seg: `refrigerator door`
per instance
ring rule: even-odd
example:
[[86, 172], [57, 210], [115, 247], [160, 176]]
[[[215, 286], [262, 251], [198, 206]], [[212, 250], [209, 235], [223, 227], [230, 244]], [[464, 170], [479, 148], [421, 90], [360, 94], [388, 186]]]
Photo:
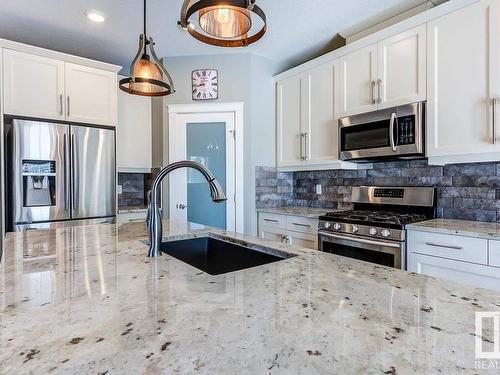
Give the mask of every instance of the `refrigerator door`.
[[54, 124], [43, 122], [20, 120], [14, 120], [12, 126], [12, 149], [11, 170], [7, 172], [12, 176], [11, 184], [12, 194], [12, 207], [13, 223], [30, 223], [63, 220], [70, 218], [69, 154], [69, 126], [62, 124]]
[[115, 159], [115, 131], [111, 130], [78, 126], [72, 126], [70, 131], [71, 135], [71, 170], [72, 192], [71, 200], [72, 214], [72, 219], [83, 219], [115, 216], [116, 208], [116, 199], [115, 190], [116, 182]]

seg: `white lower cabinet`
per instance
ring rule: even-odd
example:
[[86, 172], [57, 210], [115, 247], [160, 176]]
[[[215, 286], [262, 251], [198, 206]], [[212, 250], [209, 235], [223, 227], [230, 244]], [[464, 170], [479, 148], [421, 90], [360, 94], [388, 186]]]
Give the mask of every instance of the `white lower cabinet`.
[[500, 290], [500, 241], [489, 240], [480, 238], [428, 232], [415, 230], [408, 230], [408, 270], [419, 274], [451, 280], [472, 286]]
[[258, 213], [258, 231], [259, 237], [266, 240], [282, 242], [305, 248], [318, 250], [318, 219], [267, 213]]
[[285, 240], [285, 233], [282, 229], [278, 228], [268, 227], [260, 227], [259, 230], [259, 237], [266, 240], [282, 242]]
[[447, 259], [418, 254], [410, 254], [409, 267], [409, 271], [434, 277], [443, 278], [471, 286], [500, 290], [500, 269], [496, 268]]

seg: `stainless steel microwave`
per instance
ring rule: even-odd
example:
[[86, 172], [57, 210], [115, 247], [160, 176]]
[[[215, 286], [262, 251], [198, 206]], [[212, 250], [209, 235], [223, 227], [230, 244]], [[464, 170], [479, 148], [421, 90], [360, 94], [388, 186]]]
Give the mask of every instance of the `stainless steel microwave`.
[[339, 120], [339, 147], [341, 160], [358, 161], [368, 161], [376, 159], [403, 158], [407, 159], [414, 158], [420, 158], [424, 156], [425, 101], [412, 104], [346, 117]]

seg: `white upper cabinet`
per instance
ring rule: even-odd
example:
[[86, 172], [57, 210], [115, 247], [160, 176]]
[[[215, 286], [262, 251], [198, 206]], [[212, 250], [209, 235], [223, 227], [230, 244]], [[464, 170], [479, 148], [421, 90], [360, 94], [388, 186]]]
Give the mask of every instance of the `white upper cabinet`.
[[294, 170], [320, 168], [357, 168], [356, 164], [339, 162], [337, 112], [338, 100], [335, 88], [338, 75], [338, 59], [317, 66], [300, 74], [282, 80], [277, 83], [277, 137], [278, 167], [287, 168]]
[[280, 81], [277, 85], [277, 154], [278, 166], [285, 166], [296, 165], [301, 159], [303, 154], [302, 149], [303, 145], [301, 137], [301, 125], [303, 112], [302, 107], [303, 101], [301, 93], [301, 76], [299, 75]]
[[377, 65], [377, 45], [374, 44], [341, 57], [340, 62], [339, 101], [340, 105], [339, 112], [339, 117], [343, 117], [355, 114], [377, 110], [376, 95]]
[[152, 98], [133, 95], [131, 95], [120, 90], [118, 92], [118, 114], [116, 130], [117, 164], [117, 169], [132, 169], [143, 170], [153, 168], [152, 151]]
[[426, 26], [425, 24], [378, 42], [378, 70], [377, 91], [378, 107], [379, 109], [392, 107], [426, 100]]
[[500, 154], [491, 154], [500, 151], [498, 135], [497, 118], [493, 112], [495, 108], [493, 101], [500, 97], [499, 82], [499, 52], [500, 44], [499, 6], [497, 0], [483, 0], [432, 21], [428, 25], [428, 72], [429, 76], [428, 111], [428, 131], [427, 152], [429, 157], [435, 157], [459, 155], [467, 155], [472, 158], [459, 158], [455, 161], [475, 161], [473, 155], [490, 153], [492, 160], [499, 160]]
[[337, 75], [338, 59], [312, 69], [305, 74], [303, 78], [303, 84], [305, 91], [304, 96], [305, 106], [303, 106], [305, 111], [305, 121], [301, 124], [301, 129], [303, 140], [303, 157], [307, 163], [315, 164], [338, 159], [338, 127], [336, 115], [336, 95], [334, 89]]
[[18, 115], [46, 119], [54, 119], [59, 120], [64, 119], [64, 62], [48, 58], [6, 49], [3, 52], [4, 94], [4, 113], [11, 115]]
[[3, 66], [4, 80], [3, 86], [5, 113], [9, 115], [23, 116], [51, 120], [64, 120], [75, 122], [101, 125], [116, 126], [116, 94], [117, 88], [115, 72], [66, 62], [33, 54], [4, 49], [3, 54], [4, 62]]
[[340, 102], [339, 117], [343, 117], [372, 111], [426, 100], [426, 25], [421, 25], [415, 28], [408, 30], [346, 55], [340, 58]]
[[66, 111], [66, 117], [68, 121], [113, 126], [116, 124], [116, 114], [117, 92], [116, 73], [75, 64], [65, 63]]

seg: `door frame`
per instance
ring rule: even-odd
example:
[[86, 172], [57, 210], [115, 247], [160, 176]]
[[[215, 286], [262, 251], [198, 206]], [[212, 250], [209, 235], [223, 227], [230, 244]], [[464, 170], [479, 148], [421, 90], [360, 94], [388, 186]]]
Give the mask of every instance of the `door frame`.
[[[201, 114], [205, 113], [209, 114], [226, 113], [230, 113], [234, 115], [235, 157], [234, 166], [235, 164], [235, 193], [234, 197], [228, 197], [228, 199], [234, 199], [235, 205], [235, 231], [239, 233], [244, 233], [244, 177], [243, 173], [244, 151], [243, 145], [244, 113], [244, 102], [231, 102], [229, 103], [214, 103], [192, 104], [171, 104], [167, 105], [168, 118], [169, 124], [168, 129], [169, 135], [173, 129], [176, 116], [180, 115], [195, 114]], [[168, 136], [168, 140], [169, 145], [168, 152], [168, 160], [174, 160], [171, 154], [172, 146], [172, 137]], [[168, 198], [170, 201], [170, 193]]]

